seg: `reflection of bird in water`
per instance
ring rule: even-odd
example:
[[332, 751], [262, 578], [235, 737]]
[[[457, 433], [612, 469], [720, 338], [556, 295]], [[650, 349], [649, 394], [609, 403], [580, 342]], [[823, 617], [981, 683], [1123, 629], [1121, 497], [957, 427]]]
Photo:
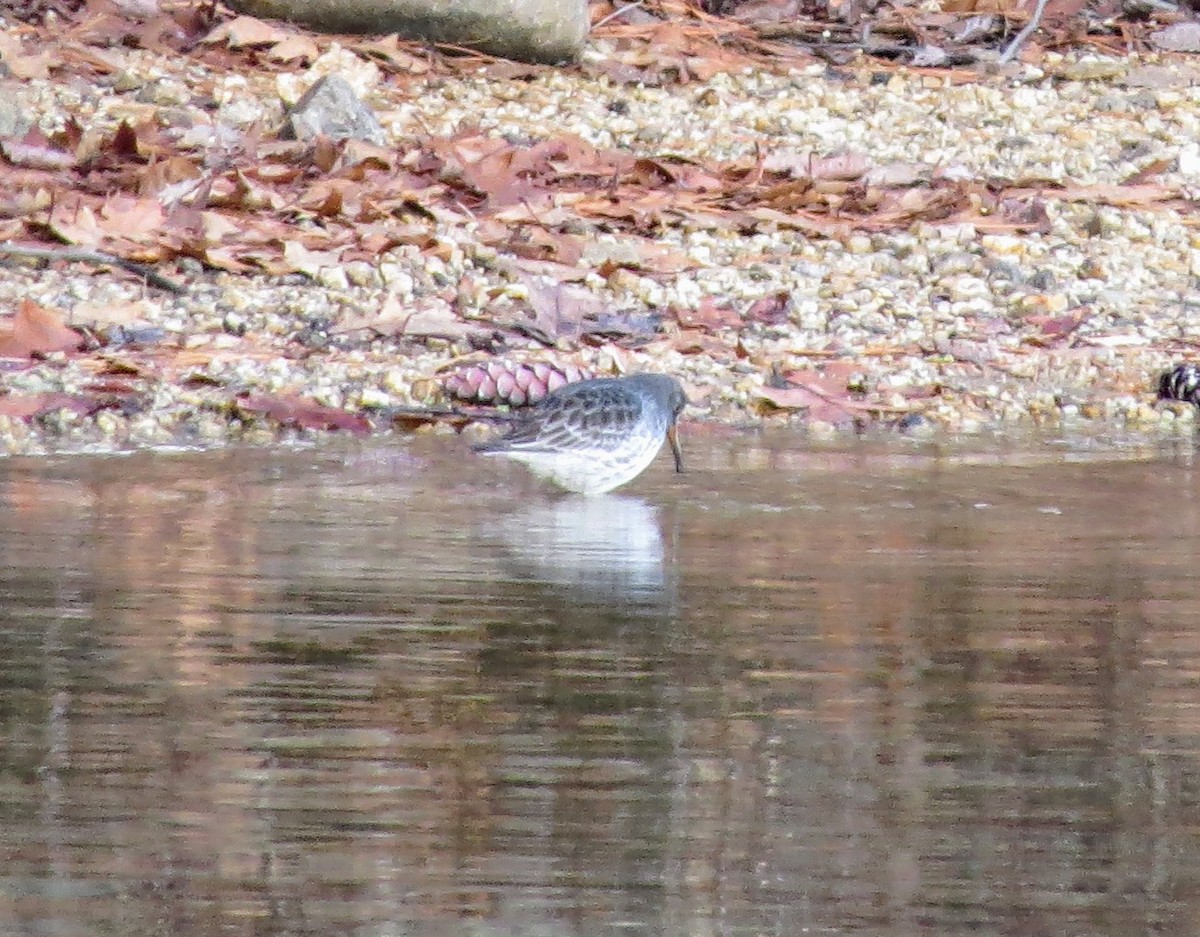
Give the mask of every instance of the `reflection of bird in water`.
[[687, 400], [677, 380], [665, 375], [639, 374], [626, 377], [589, 380], [563, 386], [520, 414], [506, 435], [475, 447], [480, 453], [502, 455], [526, 464], [531, 470], [568, 490], [584, 494], [598, 494], [612, 490], [636, 477], [653, 461], [665, 437], [671, 444], [677, 473], [682, 471], [682, 457], [676, 434], [676, 421]]
[[665, 593], [664, 548], [657, 509], [638, 498], [617, 496], [590, 498], [567, 498], [539, 505], [504, 517], [491, 530], [501, 538], [514, 572], [534, 580], [614, 604], [659, 602]]

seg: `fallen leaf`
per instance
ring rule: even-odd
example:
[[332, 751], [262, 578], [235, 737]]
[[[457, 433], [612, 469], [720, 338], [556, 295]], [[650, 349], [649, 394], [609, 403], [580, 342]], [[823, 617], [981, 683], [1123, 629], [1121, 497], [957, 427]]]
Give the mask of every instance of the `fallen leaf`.
[[836, 424], [848, 421], [853, 417], [851, 409], [811, 387], [804, 385], [790, 385], [783, 387], [764, 386], [757, 391], [755, 397], [775, 408], [787, 410], [805, 410], [810, 418], [824, 422]]
[[233, 20], [220, 24], [200, 41], [206, 44], [227, 44], [230, 48], [235, 49], [251, 46], [268, 46], [281, 43], [290, 38], [287, 32], [273, 25], [249, 16], [238, 16]]
[[755, 301], [744, 313], [747, 320], [759, 322], [768, 325], [782, 325], [788, 321], [791, 308], [791, 294], [785, 290], [781, 290]]
[[520, 282], [525, 285], [529, 311], [532, 315], [532, 322], [509, 323], [528, 334], [532, 333], [543, 343], [551, 345], [562, 339], [571, 340], [577, 339], [583, 331], [583, 319], [588, 318], [593, 320], [605, 311], [605, 303], [591, 291], [577, 285], [562, 282], [548, 277], [520, 272], [518, 276]]
[[310, 250], [298, 242], [289, 240], [283, 245], [283, 261], [289, 271], [273, 271], [277, 273], [288, 272], [299, 272], [315, 279], [322, 268], [337, 268], [341, 262], [340, 252], [334, 251], [322, 251]]
[[323, 405], [309, 397], [291, 394], [253, 394], [235, 400], [235, 408], [245, 414], [263, 415], [283, 425], [305, 430], [346, 430], [357, 435], [370, 432], [370, 423], [362, 415]]
[[408, 44], [402, 46], [398, 35], [393, 33], [386, 36], [357, 43], [357, 51], [383, 63], [394, 70], [413, 75], [422, 75], [430, 71], [430, 60], [412, 54], [412, 46]]
[[319, 49], [315, 42], [307, 36], [299, 35], [291, 35], [273, 45], [265, 56], [270, 60], [281, 62], [301, 61], [312, 62], [319, 56]]
[[492, 330], [482, 325], [466, 321], [452, 310], [448, 303], [431, 299], [423, 308], [415, 308], [391, 292], [375, 312], [347, 317], [338, 323], [337, 335], [366, 330], [382, 336], [403, 336], [413, 338], [440, 338], [450, 341], [469, 340], [475, 338], [484, 339], [492, 335]]
[[9, 395], [0, 397], [0, 414], [12, 419], [27, 420], [38, 418], [52, 412], [65, 409], [82, 416], [86, 416], [113, 405], [113, 402], [105, 399], [61, 392], [46, 392], [32, 395]]
[[64, 199], [52, 206], [47, 226], [50, 231], [65, 243], [91, 248], [99, 245], [105, 236], [102, 225], [98, 221], [95, 213], [89, 205], [77, 201]]
[[31, 54], [26, 53], [15, 29], [0, 31], [0, 58], [3, 62], [5, 72], [15, 78], [24, 80], [33, 79], [44, 79], [48, 77], [51, 65], [59, 64], [53, 50], [47, 49]]
[[128, 196], [118, 195], [110, 198], [103, 204], [99, 217], [99, 223], [105, 232], [112, 235], [136, 239], [156, 232], [163, 226], [164, 214], [161, 204], [155, 199], [147, 198], [133, 198]]
[[744, 323], [741, 316], [734, 310], [726, 305], [718, 305], [713, 297], [705, 296], [696, 309], [676, 308], [673, 311], [680, 326], [685, 329], [700, 329], [713, 333], [726, 329], [740, 329]]
[[1039, 335], [1030, 337], [1025, 341], [1044, 347], [1048, 347], [1059, 344], [1084, 323], [1091, 314], [1091, 308], [1084, 306], [1062, 315], [1038, 315], [1026, 317], [1025, 321], [1037, 327], [1041, 331]]
[[7, 330], [0, 330], [0, 357], [25, 358], [57, 352], [75, 351], [79, 349], [82, 339], [79, 334], [65, 325], [61, 316], [55, 311], [41, 306], [31, 300], [25, 299], [19, 306]]
[[880, 414], [901, 415], [909, 410], [852, 398], [847, 387], [848, 377], [857, 370], [851, 362], [833, 362], [824, 369], [824, 373], [792, 372], [787, 375], [785, 386], [765, 386], [756, 393], [757, 399], [779, 409], [804, 409], [810, 419], [841, 425], [849, 422], [861, 415], [875, 416]]

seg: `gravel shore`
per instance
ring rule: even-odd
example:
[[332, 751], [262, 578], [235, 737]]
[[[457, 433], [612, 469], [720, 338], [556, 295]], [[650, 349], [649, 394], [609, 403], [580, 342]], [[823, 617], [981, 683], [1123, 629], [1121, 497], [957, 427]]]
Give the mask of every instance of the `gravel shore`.
[[[93, 86], [52, 77], [7, 84], [44, 130], [55, 130], [71, 116], [85, 127], [114, 127], [126, 118], [178, 122], [185, 102], [208, 99], [212, 124], [278, 126], [284, 106], [321, 74], [339, 71], [371, 107], [397, 147], [411, 133], [451, 134], [470, 124], [514, 141], [565, 133], [641, 156], [706, 165], [765, 154], [775, 161], [861, 153], [884, 172], [919, 163], [943, 176], [1044, 186], [1044, 224], [1037, 234], [984, 229], [968, 221], [914, 222], [892, 231], [851, 224], [835, 237], [817, 237], [783, 224], [746, 233], [664, 215], [657, 242], [691, 262], [678, 273], [607, 267], [597, 257], [621, 251], [622, 236], [596, 228], [581, 233], [599, 248], [580, 262], [571, 288], [628, 317], [660, 316], [657, 335], [645, 342], [504, 340], [506, 358], [570, 362], [598, 372], [653, 370], [677, 374], [693, 399], [684, 418], [752, 425], [795, 421], [818, 433], [844, 432], [856, 414], [938, 435], [1032, 426], [1088, 434], [1115, 430], [1150, 436], [1192, 431], [1194, 407], [1154, 403], [1156, 375], [1196, 347], [1200, 238], [1193, 196], [1200, 188], [1200, 70], [1188, 61], [1057, 56], [968, 82], [949, 75], [807, 65], [784, 73], [752, 68], [682, 85], [649, 89], [551, 68], [516, 78], [435, 75], [388, 82], [373, 64], [333, 44], [308, 69], [217, 74], [201, 64], [140, 51], [126, 53], [121, 73]], [[184, 296], [147, 288], [128, 275], [73, 264], [43, 265], [1, 258], [0, 309], [31, 299], [103, 338], [97, 348], [7, 365], [0, 402], [0, 446], [10, 453], [116, 450], [139, 446], [264, 442], [321, 432], [237, 405], [247, 395], [295, 395], [365, 416], [380, 431], [390, 428], [393, 408], [445, 405], [441, 377], [458, 363], [488, 357], [486, 320], [529, 301], [529, 271], [480, 238], [481, 225], [434, 217], [427, 222], [429, 246], [402, 243], [373, 258], [281, 277], [216, 272], [183, 262]], [[785, 315], [687, 331], [678, 310], [702, 310], [716, 298], [738, 314], [770, 296], [784, 297]], [[113, 405], [49, 407], [32, 415], [3, 400], [112, 394]], [[831, 400], [826, 409], [809, 407], [779, 389], [809, 377]], [[587, 55], [604, 57], [605, 43], [594, 41]], [[1161, 191], [1151, 195], [1136, 186], [1145, 178]]]

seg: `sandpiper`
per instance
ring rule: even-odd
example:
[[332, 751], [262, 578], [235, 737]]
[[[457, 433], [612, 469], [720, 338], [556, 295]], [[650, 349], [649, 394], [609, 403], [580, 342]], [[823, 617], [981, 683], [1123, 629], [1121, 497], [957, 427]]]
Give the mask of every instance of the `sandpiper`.
[[1200, 405], [1200, 365], [1192, 361], [1177, 365], [1170, 370], [1160, 375], [1157, 396], [1159, 400], [1177, 400]]
[[676, 421], [687, 400], [679, 383], [672, 377], [654, 374], [637, 374], [625, 377], [593, 379], [566, 385], [544, 397], [539, 403], [519, 413], [513, 426], [503, 436], [475, 447], [478, 452], [505, 456], [526, 464], [535, 473], [568, 490], [584, 494], [599, 494], [613, 489], [635, 478], [654, 460], [665, 438], [670, 442], [677, 472], [682, 472], [682, 456], [676, 433]]

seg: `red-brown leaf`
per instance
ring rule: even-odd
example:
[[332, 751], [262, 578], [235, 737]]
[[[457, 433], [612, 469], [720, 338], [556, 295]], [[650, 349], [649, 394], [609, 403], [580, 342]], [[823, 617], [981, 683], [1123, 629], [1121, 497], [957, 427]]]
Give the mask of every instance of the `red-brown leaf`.
[[786, 291], [778, 291], [755, 301], [747, 310], [744, 317], [748, 320], [755, 321], [768, 325], [780, 325], [788, 322], [790, 307], [790, 294]]
[[25, 358], [60, 351], [64, 352], [78, 350], [82, 340], [79, 334], [66, 326], [58, 313], [39, 305], [31, 300], [26, 299], [21, 304], [7, 329], [0, 329], [0, 357]]
[[1084, 323], [1091, 313], [1091, 308], [1084, 306], [1069, 311], [1060, 315], [1039, 315], [1027, 317], [1025, 321], [1039, 329], [1041, 334], [1026, 339], [1028, 343], [1044, 347], [1048, 347], [1060, 344]]
[[82, 416], [90, 415], [110, 404], [94, 397], [60, 392], [45, 392], [31, 395], [12, 395], [0, 397], [0, 414], [11, 419], [30, 420], [58, 410], [66, 409]]
[[685, 329], [697, 328], [714, 333], [721, 330], [731, 328], [736, 329], [742, 327], [743, 319], [736, 311], [726, 306], [719, 306], [712, 296], [705, 296], [695, 310], [680, 308], [675, 309], [675, 314], [680, 326]]
[[312, 399], [301, 395], [285, 394], [257, 394], [240, 398], [236, 403], [237, 408], [246, 413], [263, 415], [283, 425], [301, 429], [332, 430], [346, 430], [352, 433], [364, 434], [370, 431], [370, 424], [362, 415], [323, 405]]

